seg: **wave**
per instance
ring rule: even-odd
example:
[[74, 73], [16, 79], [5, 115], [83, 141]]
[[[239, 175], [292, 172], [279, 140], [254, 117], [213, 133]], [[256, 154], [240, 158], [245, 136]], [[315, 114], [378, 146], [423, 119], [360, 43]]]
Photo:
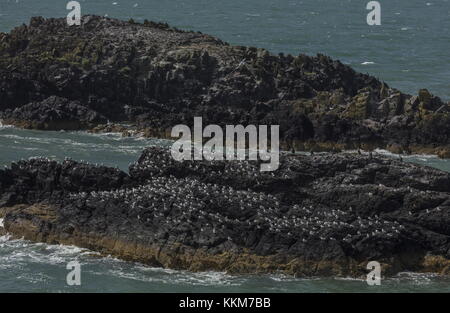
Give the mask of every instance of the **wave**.
[[0, 119], [0, 130], [3, 129], [15, 128], [15, 126], [11, 125], [4, 125]]
[[[156, 283], [166, 285], [199, 286], [197, 287], [228, 286], [240, 286], [247, 280], [241, 276], [236, 276], [230, 275], [224, 272], [209, 271], [205, 272], [193, 272], [156, 267], [151, 267], [138, 263], [128, 263], [111, 257], [107, 257], [102, 259], [111, 267], [107, 270], [108, 275], [119, 278], [136, 281], [137, 282]], [[104, 275], [104, 272], [97, 272], [98, 275]]]
[[[233, 275], [222, 272], [209, 271], [205, 272], [193, 272], [151, 267], [142, 264], [123, 261], [112, 257], [102, 257], [97, 253], [76, 246], [56, 245], [36, 243], [21, 239], [13, 239], [8, 235], [0, 236], [0, 270], [5, 270], [0, 283], [0, 290], [13, 286], [22, 291], [38, 290], [55, 291], [71, 291], [67, 286], [61, 285], [67, 274], [65, 266], [68, 262], [76, 260], [80, 262], [83, 282], [80, 290], [88, 290], [101, 291], [99, 287], [109, 291], [138, 291], [151, 290], [159, 292], [189, 291], [252, 292], [306, 292], [373, 291], [367, 285], [364, 279], [345, 278], [330, 278], [308, 277], [300, 278], [283, 274], [259, 275]], [[377, 291], [414, 291], [441, 290], [443, 286], [448, 286], [448, 281], [436, 274], [426, 274], [410, 272], [403, 272], [392, 278], [382, 280], [382, 285]]]
[[17, 266], [25, 262], [30, 263], [48, 264], [52, 265], [61, 264], [65, 264], [72, 260], [88, 255], [99, 255], [99, 254], [90, 250], [70, 245], [54, 245], [42, 243], [36, 243], [22, 239], [14, 239], [8, 234], [0, 237], [0, 256], [2, 260], [2, 265], [8, 265], [12, 267]]
[[440, 158], [436, 155], [432, 154], [412, 154], [406, 155], [393, 153], [387, 150], [383, 149], [375, 149], [374, 152], [379, 154], [382, 155], [393, 157], [401, 157], [406, 159], [411, 158], [421, 158], [425, 160], [434, 159], [438, 159]]

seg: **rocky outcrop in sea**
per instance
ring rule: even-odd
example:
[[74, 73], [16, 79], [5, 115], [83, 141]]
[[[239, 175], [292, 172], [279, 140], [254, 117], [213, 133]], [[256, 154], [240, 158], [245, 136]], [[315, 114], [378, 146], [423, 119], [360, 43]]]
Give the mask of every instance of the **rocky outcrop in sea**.
[[5, 231], [17, 237], [48, 243], [73, 244], [128, 260], [156, 266], [194, 271], [215, 270], [233, 273], [259, 273], [280, 272], [300, 276], [364, 276], [368, 261], [379, 261], [384, 275], [391, 275], [403, 271], [450, 273], [450, 173], [385, 157], [345, 153], [308, 155], [286, 154], [281, 155], [279, 171], [261, 173], [258, 161], [174, 161], [166, 148], [148, 148], [126, 173], [117, 169], [66, 160], [62, 162], [40, 159], [21, 160], [0, 171], [0, 214], [4, 219]]
[[[39, 158], [19, 161], [0, 171], [0, 217], [4, 220], [0, 232], [40, 242], [72, 244], [124, 259], [156, 266], [196, 271], [213, 270], [241, 273], [281, 272], [301, 276], [363, 276], [369, 261], [379, 261], [386, 276], [406, 270], [450, 274], [450, 173], [383, 157], [352, 153], [301, 155], [283, 153], [278, 171], [261, 173], [259, 161], [174, 161], [167, 149], [149, 147], [126, 173], [121, 170], [67, 160], [60, 162]], [[38, 17], [8, 33], [0, 33], [0, 118], [2, 123], [30, 129], [61, 130], [119, 131], [126, 135], [142, 133], [146, 136], [167, 138], [175, 124], [193, 125], [195, 115], [203, 117], [204, 124], [280, 125], [280, 139], [285, 150], [329, 150], [386, 148], [397, 153], [436, 153], [443, 157], [450, 156], [450, 106], [423, 89], [415, 96], [407, 95], [368, 75], [358, 73], [349, 67], [324, 55], [308, 56], [274, 55], [263, 49], [230, 45], [209, 35], [178, 30], [165, 24], [146, 21], [142, 24], [95, 16], [84, 16], [80, 27], [67, 25], [65, 19], [46, 19]]]
[[450, 124], [449, 105], [424, 89], [414, 96], [404, 94], [371, 76], [355, 72], [352, 68], [323, 55], [311, 56], [274, 55], [263, 49], [230, 45], [212, 36], [176, 29], [165, 24], [146, 21], [142, 24], [95, 16], [83, 16], [81, 26], [67, 26], [66, 19], [34, 17], [28, 25], [19, 26], [8, 33], [0, 33], [0, 118], [4, 123], [23, 127], [49, 130], [64, 129], [90, 129], [101, 132], [117, 129], [126, 134], [122, 126], [112, 126], [106, 122], [132, 124], [134, 132], [140, 132], [147, 136], [168, 137], [173, 126], [179, 124], [193, 125], [193, 116], [202, 116], [206, 124], [258, 125], [273, 124], [280, 125], [281, 142], [286, 150], [336, 150], [360, 148], [369, 150], [375, 147], [385, 148], [397, 153], [431, 153], [446, 157], [450, 156]]

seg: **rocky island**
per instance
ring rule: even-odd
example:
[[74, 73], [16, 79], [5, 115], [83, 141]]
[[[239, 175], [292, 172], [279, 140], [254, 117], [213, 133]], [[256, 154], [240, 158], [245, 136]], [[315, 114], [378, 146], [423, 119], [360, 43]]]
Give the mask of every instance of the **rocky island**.
[[148, 148], [129, 169], [129, 174], [116, 169], [66, 160], [60, 163], [44, 159], [32, 159], [15, 163], [0, 172], [0, 211], [4, 219], [5, 230], [16, 237], [50, 243], [72, 244], [124, 259], [162, 267], [195, 271], [214, 270], [236, 273], [263, 273], [280, 272], [300, 276], [363, 276], [369, 261], [376, 260], [382, 264], [383, 275], [392, 275], [404, 270], [450, 274], [450, 173], [382, 157], [344, 153], [309, 156], [291, 154], [282, 156], [279, 171], [260, 173], [258, 161], [174, 161], [167, 148]]
[[[147, 148], [127, 172], [68, 159], [61, 162], [40, 158], [18, 161], [0, 171], [0, 218], [4, 219], [0, 232], [39, 242], [72, 244], [117, 257], [150, 265], [195, 271], [214, 270], [232, 273], [265, 273], [280, 272], [300, 276], [364, 276], [368, 261], [380, 261], [383, 275], [393, 275], [402, 271], [428, 272], [450, 274], [450, 173], [367, 153], [281, 154], [279, 170], [272, 172], [260, 172], [259, 161], [174, 161], [167, 148]], [[279, 124], [281, 142], [286, 150], [331, 151], [383, 148], [399, 153], [424, 152], [450, 156], [450, 106], [424, 89], [415, 96], [407, 95], [368, 75], [358, 73], [349, 67], [324, 55], [310, 56], [273, 55], [263, 49], [233, 46], [211, 36], [178, 30], [165, 24], [146, 21], [141, 24], [94, 16], [84, 16], [80, 27], [67, 25], [65, 19], [32, 18], [31, 23], [0, 34], [0, 118], [2, 123], [29, 129], [137, 133], [150, 137], [168, 138], [172, 127], [177, 124], [192, 125], [195, 116], [202, 116], [205, 123], [218, 125]]]
[[[357, 73], [350, 67], [323, 55], [311, 56], [273, 55], [264, 49], [230, 45], [214, 37], [195, 32], [182, 31], [165, 24], [146, 21], [142, 24], [95, 16], [83, 16], [81, 26], [68, 26], [65, 19], [33, 17], [29, 24], [14, 28], [10, 33], [0, 33], [0, 120], [4, 123], [26, 128], [49, 130], [62, 130], [87, 129], [98, 132], [120, 131], [126, 134], [137, 132], [149, 137], [168, 138], [172, 127], [177, 124], [192, 125], [194, 116], [201, 116], [207, 124], [257, 125], [280, 124], [280, 138], [285, 150], [332, 151], [360, 148], [368, 150], [378, 147], [398, 153], [427, 153], [450, 157], [450, 120], [449, 105], [424, 89], [415, 96], [407, 95], [368, 75]], [[114, 123], [125, 123], [133, 125], [126, 127]]]

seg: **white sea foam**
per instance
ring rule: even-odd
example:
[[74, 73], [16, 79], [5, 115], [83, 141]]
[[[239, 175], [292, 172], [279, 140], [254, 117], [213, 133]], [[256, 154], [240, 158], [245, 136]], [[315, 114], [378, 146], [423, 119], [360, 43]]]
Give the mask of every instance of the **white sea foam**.
[[9, 234], [5, 234], [7, 235], [0, 236], [0, 243], [3, 242], [9, 241], [11, 237]]
[[[282, 292], [297, 290], [307, 291], [314, 290], [326, 290], [335, 291], [339, 288], [353, 287], [356, 283], [365, 285], [364, 279], [344, 278], [324, 279], [316, 277], [308, 278], [298, 278], [283, 274], [261, 275], [230, 275], [223, 272], [207, 272], [193, 273], [186, 271], [149, 267], [141, 264], [122, 261], [111, 257], [94, 258], [87, 256], [93, 252], [75, 246], [51, 245], [40, 243], [34, 243], [24, 240], [12, 239], [8, 236], [1, 236], [0, 241], [0, 270], [7, 270], [16, 275], [12, 278], [18, 282], [22, 281], [34, 285], [38, 288], [54, 288], [49, 290], [58, 290], [61, 277], [60, 271], [62, 266], [73, 260], [79, 260], [82, 265], [84, 275], [93, 275], [102, 281], [103, 277], [125, 282], [119, 286], [142, 286], [142, 283], [148, 283], [149, 288], [164, 289], [181, 288], [185, 290], [221, 290], [239, 290], [251, 287], [260, 290]], [[404, 287], [409, 288], [420, 288], [420, 286], [431, 286], [440, 279], [438, 275], [406, 272], [385, 280], [385, 285], [388, 289]], [[41, 270], [35, 272], [36, 264], [40, 266]]]
[[396, 282], [402, 281], [403, 282], [408, 282], [409, 284], [418, 285], [427, 285], [432, 283], [435, 279], [439, 278], [441, 277], [437, 274], [431, 273], [426, 273], [406, 272], [401, 272], [389, 280]]
[[10, 125], [3, 125], [3, 124], [0, 120], [0, 130], [3, 129], [14, 128], [14, 126]]
[[36, 284], [45, 283], [52, 279], [52, 277], [43, 273], [38, 272], [34, 272], [32, 273], [23, 273], [17, 276], [18, 281], [19, 280], [23, 280], [29, 283]]
[[333, 279], [336, 279], [334, 280], [343, 281], [356, 281], [361, 282], [366, 280], [361, 278], [347, 277], [337, 277]]
[[0, 236], [0, 252], [3, 264], [8, 264], [11, 266], [18, 265], [22, 263], [34, 263], [52, 265], [61, 264], [65, 264], [69, 261], [86, 255], [97, 254], [92, 251], [74, 246], [60, 245], [52, 245], [41, 243], [35, 243], [21, 239], [12, 239], [10, 235]]
[[312, 277], [308, 277], [300, 278], [289, 275], [281, 274], [270, 274], [272, 275], [268, 275], [267, 278], [274, 281], [282, 283], [293, 282], [298, 282], [316, 280], [317, 278]]
[[429, 154], [416, 154], [404, 155], [396, 154], [384, 149], [375, 149], [374, 152], [379, 154], [387, 156], [396, 157], [402, 156], [404, 158], [421, 158], [426, 160], [433, 159], [438, 159], [438, 157], [437, 155]]
[[[170, 269], [155, 267], [151, 267], [138, 263], [130, 263], [108, 256], [100, 260], [109, 266], [108, 275], [119, 278], [122, 278], [136, 281], [156, 283], [167, 285], [175, 284], [176, 285], [184, 285], [204, 287], [233, 286], [239, 286], [246, 282], [248, 278], [241, 276], [230, 275], [224, 272], [211, 271], [194, 273], [187, 271]], [[93, 274], [100, 275], [104, 275], [104, 272], [93, 272]]]

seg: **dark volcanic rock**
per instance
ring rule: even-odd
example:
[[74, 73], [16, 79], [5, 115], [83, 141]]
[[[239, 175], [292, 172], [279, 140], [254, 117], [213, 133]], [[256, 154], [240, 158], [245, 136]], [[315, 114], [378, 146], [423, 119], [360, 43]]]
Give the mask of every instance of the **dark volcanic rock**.
[[107, 123], [107, 119], [102, 116], [98, 113], [82, 105], [77, 101], [69, 101], [68, 99], [52, 96], [42, 101], [28, 104], [17, 108], [13, 110], [7, 110], [0, 114], [0, 118], [4, 120], [6, 124], [9, 124], [25, 128], [44, 130], [75, 130], [91, 128], [99, 124], [103, 124]]
[[226, 270], [232, 272], [268, 272], [279, 271], [299, 275], [362, 275], [368, 261], [376, 260], [382, 263], [384, 275], [406, 270], [450, 273], [450, 173], [380, 157], [346, 154], [308, 156], [283, 155], [277, 172], [260, 172], [258, 161], [174, 162], [166, 149], [152, 148], [146, 150], [137, 162], [130, 166], [130, 175], [115, 170], [67, 161], [61, 164], [45, 160], [22, 161], [0, 172], [0, 194], [3, 208], [6, 212], [5, 227], [11, 233], [33, 240], [75, 244], [127, 259], [154, 265], [191, 270]]
[[[356, 72], [340, 62], [320, 54], [314, 57], [283, 55], [276, 56], [263, 49], [228, 45], [214, 37], [198, 33], [181, 31], [162, 24], [147, 22], [140, 24], [95, 16], [84, 16], [80, 27], [68, 27], [65, 19], [32, 18], [29, 25], [18, 26], [8, 34], [0, 33], [0, 111], [13, 110], [34, 102], [42, 101], [51, 96], [60, 96], [90, 108], [112, 121], [131, 121], [149, 136], [168, 136], [167, 130], [180, 123], [192, 125], [194, 116], [202, 116], [206, 124], [281, 124], [281, 138], [285, 148], [307, 150], [385, 147], [396, 152], [417, 152], [438, 153], [443, 156], [450, 155], [450, 117], [448, 105], [424, 89], [416, 96], [405, 95], [370, 76]], [[79, 124], [67, 122], [68, 129], [86, 125], [82, 119]], [[63, 128], [65, 124], [58, 124], [58, 128]]]
[[31, 204], [50, 199], [59, 199], [71, 192], [85, 192], [111, 190], [122, 187], [128, 178], [126, 174], [119, 170], [102, 166], [95, 166], [70, 160], [66, 160], [62, 163], [45, 159], [33, 158], [26, 161], [21, 161], [12, 164], [10, 168], [1, 171], [0, 178], [0, 207], [18, 204]]

